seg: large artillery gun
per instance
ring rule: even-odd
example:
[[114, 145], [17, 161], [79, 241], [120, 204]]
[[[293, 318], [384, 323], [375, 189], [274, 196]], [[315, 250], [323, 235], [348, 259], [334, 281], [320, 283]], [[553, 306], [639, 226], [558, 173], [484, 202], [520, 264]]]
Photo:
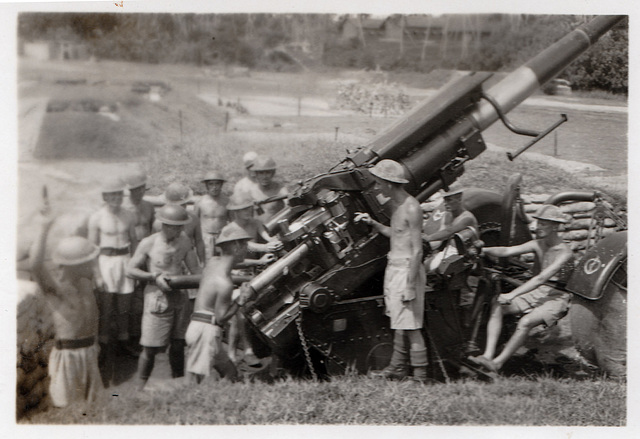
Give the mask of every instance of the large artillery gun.
[[[269, 233], [277, 236], [286, 246], [282, 256], [247, 284], [252, 297], [240, 310], [247, 322], [257, 355], [275, 355], [283, 367], [293, 373], [334, 374], [353, 369], [363, 373], [386, 366], [391, 353], [392, 333], [384, 309], [382, 286], [389, 241], [366, 225], [352, 221], [356, 212], [367, 212], [380, 223], [390, 224], [390, 205], [376, 187], [369, 168], [382, 159], [391, 159], [403, 164], [408, 181], [406, 190], [422, 203], [441, 189], [447, 189], [464, 171], [464, 163], [475, 158], [487, 149], [481, 133], [499, 119], [515, 133], [535, 137], [516, 156], [567, 119], [564, 115], [548, 129], [539, 132], [513, 127], [505, 115], [560, 72], [624, 17], [620, 16], [598, 16], [567, 35], [487, 90], [485, 86], [492, 73], [472, 73], [450, 83], [374, 139], [327, 172], [300, 183], [288, 200], [288, 205], [266, 224]], [[480, 230], [462, 232], [454, 236], [459, 256], [444, 265], [436, 276], [429, 276], [425, 315], [425, 333], [431, 358], [430, 374], [436, 378], [449, 377], [469, 368], [464, 359], [481, 346], [488, 302], [496, 291], [527, 278], [527, 266], [515, 261], [505, 261], [487, 268], [479, 256], [481, 241], [489, 245], [513, 245], [531, 239], [527, 218], [521, 207], [518, 179], [513, 179], [504, 194], [476, 188], [466, 188], [462, 202], [477, 218]], [[626, 294], [626, 237], [624, 232], [596, 243], [588, 252], [567, 284], [559, 286], [573, 292], [584, 302], [583, 309], [597, 310], [600, 302], [613, 293]], [[472, 300], [464, 304], [462, 298], [469, 277], [474, 277]], [[581, 342], [578, 336], [578, 347], [586, 351], [599, 348]], [[193, 286], [175, 278], [170, 280], [175, 287]], [[598, 194], [582, 193], [575, 196], [596, 199]], [[560, 195], [550, 202], [564, 202], [568, 197]]]

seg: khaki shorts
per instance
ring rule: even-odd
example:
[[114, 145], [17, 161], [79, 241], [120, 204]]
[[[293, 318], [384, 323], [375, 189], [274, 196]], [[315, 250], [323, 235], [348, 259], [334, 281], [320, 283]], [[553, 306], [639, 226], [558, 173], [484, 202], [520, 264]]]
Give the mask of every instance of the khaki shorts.
[[144, 295], [144, 307], [142, 319], [141, 334], [140, 345], [147, 347], [163, 347], [168, 345], [172, 339], [185, 339], [185, 335], [189, 322], [191, 312], [191, 308], [187, 292], [183, 290], [177, 290], [167, 294], [163, 292], [155, 285], [147, 285]]
[[186, 341], [188, 348], [188, 352], [186, 362], [186, 370], [191, 373], [208, 376], [214, 364], [214, 359], [216, 355], [222, 351], [222, 330], [219, 326], [198, 321], [191, 321], [186, 332]]
[[519, 296], [512, 300], [510, 304], [503, 306], [503, 310], [513, 314], [529, 314], [531, 317], [543, 319], [547, 327], [551, 327], [567, 314], [570, 304], [571, 298], [571, 294], [551, 288], [547, 286], [540, 286], [534, 290]]
[[98, 259], [99, 269], [105, 285], [105, 292], [112, 293], [126, 294], [133, 293], [135, 283], [133, 279], [126, 277], [125, 271], [131, 255], [127, 254], [125, 255], [116, 255], [114, 256], [100, 255]]
[[411, 330], [423, 328], [425, 292], [425, 273], [421, 266], [419, 272], [419, 277], [415, 286], [415, 299], [405, 302], [402, 299], [403, 295], [407, 290], [407, 281], [409, 269], [409, 258], [394, 260], [389, 260], [386, 268], [384, 282], [384, 294], [386, 310], [386, 315], [390, 316], [391, 324], [391, 329]]

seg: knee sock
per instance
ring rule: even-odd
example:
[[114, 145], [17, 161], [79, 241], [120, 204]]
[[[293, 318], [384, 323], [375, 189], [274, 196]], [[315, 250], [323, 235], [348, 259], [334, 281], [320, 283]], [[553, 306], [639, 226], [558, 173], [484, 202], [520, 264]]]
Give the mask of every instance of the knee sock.
[[170, 346], [169, 351], [169, 360], [173, 378], [176, 378], [184, 376], [185, 360], [185, 355], [184, 351], [186, 343], [184, 339], [173, 339]]

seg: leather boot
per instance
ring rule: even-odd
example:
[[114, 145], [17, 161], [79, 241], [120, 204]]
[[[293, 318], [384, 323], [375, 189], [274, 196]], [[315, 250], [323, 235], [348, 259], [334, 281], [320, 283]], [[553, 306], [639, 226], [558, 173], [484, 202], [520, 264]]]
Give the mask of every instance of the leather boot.
[[406, 346], [403, 332], [395, 331], [392, 357], [388, 366], [381, 371], [377, 371], [372, 374], [373, 376], [392, 380], [402, 380], [408, 376], [408, 369], [409, 353]]
[[428, 363], [427, 354], [427, 349], [425, 348], [420, 349], [410, 350], [411, 365], [413, 369], [413, 380], [420, 383], [424, 384], [428, 381], [427, 374], [427, 367]]

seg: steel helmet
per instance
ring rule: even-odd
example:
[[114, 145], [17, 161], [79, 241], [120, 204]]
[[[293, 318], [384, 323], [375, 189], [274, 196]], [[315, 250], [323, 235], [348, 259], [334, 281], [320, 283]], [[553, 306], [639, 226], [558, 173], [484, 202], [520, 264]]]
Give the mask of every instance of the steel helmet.
[[165, 204], [171, 204], [180, 205], [185, 204], [192, 201], [193, 195], [193, 191], [187, 186], [183, 184], [178, 182], [170, 183], [165, 190], [163, 197]]
[[456, 195], [460, 195], [464, 192], [463, 191], [462, 187], [456, 182], [449, 186], [449, 187], [448, 191], [444, 192], [443, 196], [444, 198], [448, 198]]
[[231, 198], [227, 206], [226, 207], [228, 211], [233, 211], [242, 210], [253, 206], [254, 202], [252, 198], [246, 195], [242, 195], [234, 194]]
[[55, 264], [69, 266], [82, 264], [91, 261], [97, 257], [100, 251], [99, 247], [95, 245], [86, 238], [78, 236], [72, 236], [63, 239], [59, 242], [52, 256], [52, 259]]
[[370, 169], [371, 174], [381, 179], [395, 183], [400, 183], [404, 184], [409, 182], [409, 180], [405, 178], [405, 174], [404, 167], [399, 163], [395, 161], [388, 159], [383, 159]]
[[111, 176], [103, 181], [101, 185], [101, 193], [108, 193], [123, 192], [126, 186], [124, 182], [121, 177], [117, 176]]
[[145, 173], [141, 171], [137, 171], [128, 175], [125, 179], [126, 186], [129, 190], [138, 188], [142, 186], [146, 186], [147, 181], [147, 177]]
[[258, 156], [255, 160], [253, 165], [251, 168], [252, 171], [271, 171], [276, 169], [276, 164], [274, 160], [270, 157], [262, 156]]
[[242, 159], [243, 161], [244, 166], [248, 169], [252, 167], [257, 157], [257, 153], [253, 152], [255, 151], [251, 151], [244, 154]]
[[173, 204], [167, 204], [158, 210], [156, 217], [161, 223], [171, 225], [185, 225], [191, 222], [191, 218], [188, 213], [184, 208], [179, 205]]
[[543, 204], [534, 216], [533, 214], [532, 217], [541, 220], [545, 220], [565, 224], [569, 222], [567, 217], [556, 205]]
[[203, 182], [210, 181], [226, 181], [226, 179], [225, 179], [220, 171], [215, 170], [209, 172], [205, 175], [201, 181]]
[[251, 236], [240, 226], [236, 222], [231, 222], [224, 227], [221, 231], [216, 242], [216, 246], [227, 242], [239, 240], [250, 240]]

